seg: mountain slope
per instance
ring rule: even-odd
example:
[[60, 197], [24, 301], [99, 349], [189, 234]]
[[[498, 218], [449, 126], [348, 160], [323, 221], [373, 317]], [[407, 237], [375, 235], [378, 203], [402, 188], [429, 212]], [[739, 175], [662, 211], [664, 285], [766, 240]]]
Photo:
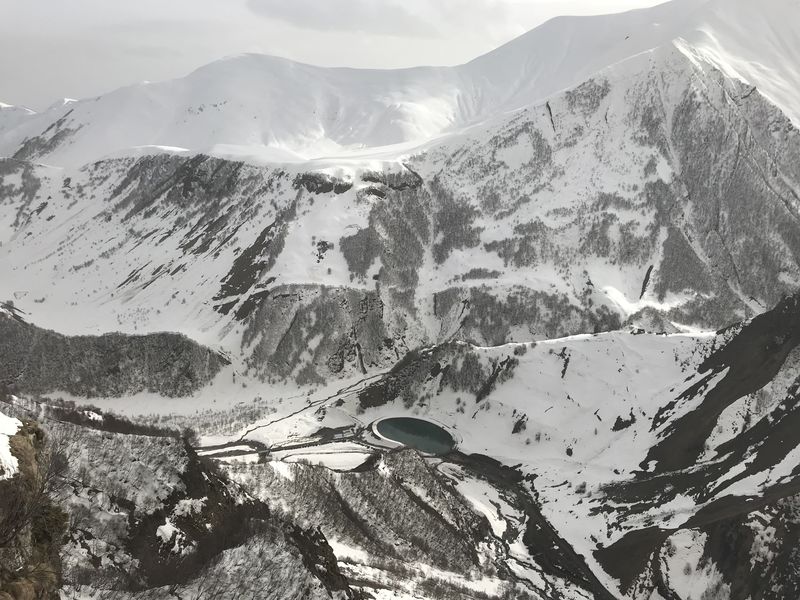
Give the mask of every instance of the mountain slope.
[[[795, 295], [761, 316], [717, 334], [668, 336], [619, 332], [489, 348], [454, 341], [411, 354], [389, 371], [339, 393], [283, 394], [242, 425], [231, 426], [232, 406], [185, 421], [201, 429], [207, 445], [195, 450], [152, 425], [122, 433], [102, 411], [49, 399], [32, 402], [12, 398], [12, 412], [27, 406], [53, 431], [63, 432], [72, 451], [69, 505], [77, 516], [64, 554], [68, 590], [103, 582], [123, 598], [144, 587], [143, 597], [191, 597], [235, 564], [242, 588], [284, 589], [286, 597], [301, 597], [302, 584], [310, 581], [324, 598], [323, 583], [346, 594], [348, 584], [378, 594], [440, 598], [459, 591], [468, 597], [580, 599], [725, 598], [743, 600], [757, 593], [769, 600], [787, 599], [800, 581], [793, 553], [800, 531], [795, 513], [799, 494], [797, 405], [800, 328], [800, 300]], [[457, 436], [457, 449], [438, 457], [422, 457], [374, 435], [374, 423], [385, 416], [413, 415], [442, 425]], [[297, 558], [298, 538], [286, 535], [285, 522], [320, 528], [339, 561], [308, 574]], [[258, 530], [245, 533], [240, 545], [221, 553], [203, 529], [206, 522], [221, 532], [248, 515], [272, 523], [265, 538]], [[325, 559], [327, 542], [323, 538], [311, 552], [315, 560]], [[135, 460], [120, 463], [108, 457], [123, 450]], [[129, 527], [109, 527], [107, 522], [133, 518]], [[267, 562], [262, 570], [251, 561], [259, 556]], [[287, 572], [284, 584], [275, 581], [276, 572]], [[221, 582], [236, 589], [236, 577]]]
[[[70, 534], [63, 551], [66, 597], [193, 598], [257, 597], [604, 600], [787, 600], [800, 590], [800, 450], [797, 407], [800, 361], [800, 138], [796, 100], [787, 90], [800, 89], [796, 1], [683, 1], [618, 16], [558, 19], [465, 66], [391, 72], [324, 69], [252, 55], [215, 63], [179, 80], [130, 88], [0, 123], [0, 179], [0, 385], [11, 385], [2, 413], [40, 421], [70, 446]], [[437, 456], [400, 447], [380, 431], [381, 418], [420, 417], [455, 444]]]
[[559, 18], [549, 22], [489, 54], [462, 66], [449, 68], [420, 68], [392, 71], [318, 68], [272, 57], [253, 55], [230, 58], [204, 67], [185, 77], [172, 81], [134, 85], [96, 98], [56, 106], [41, 114], [0, 123], [0, 154], [62, 166], [77, 166], [132, 147], [152, 145], [187, 149], [193, 152], [231, 151], [266, 155], [281, 162], [337, 154], [349, 148], [370, 148], [405, 142], [418, 144], [431, 138], [531, 104], [576, 85], [601, 70], [645, 51], [676, 45], [763, 89], [797, 124], [800, 110], [792, 92], [800, 82], [800, 74], [795, 68], [797, 35], [788, 24], [800, 19], [800, 9], [791, 0], [768, 0], [766, 5], [742, 1], [677, 0], [654, 8], [607, 16]]
[[[796, 295], [759, 317], [716, 335], [636, 335], [617, 333], [490, 348], [451, 343], [417, 352], [360, 390], [347, 391], [307, 405], [301, 399], [256, 422], [240, 439], [232, 435], [229, 457], [219, 447], [217, 455], [234, 477], [271, 505], [285, 506], [329, 531], [349, 559], [344, 569], [359, 579], [397, 568], [392, 562], [373, 559], [375, 549], [396, 546], [406, 564], [436, 564], [436, 541], [422, 540], [410, 548], [402, 542], [414, 529], [413, 511], [404, 504], [404, 488], [448, 518], [441, 495], [409, 461], [386, 456], [386, 442], [372, 435], [377, 419], [404, 414], [432, 420], [458, 435], [458, 450], [427, 461], [440, 480], [449, 481], [489, 523], [485, 544], [476, 544], [479, 563], [516, 576], [504, 578], [536, 597], [560, 599], [595, 598], [736, 598], [789, 598], [799, 579], [792, 547], [797, 541], [798, 454], [797, 413], [800, 302]], [[345, 445], [379, 455], [352, 471], [337, 462]], [[355, 510], [357, 514], [330, 505], [332, 488]], [[418, 585], [420, 575], [405, 573], [394, 586]], [[267, 443], [269, 450], [246, 450], [242, 443]], [[463, 577], [463, 564], [452, 564], [448, 570]], [[462, 540], [476, 533], [461, 524]], [[392, 497], [392, 510], [380, 509]]]
[[800, 137], [789, 121], [757, 92], [670, 47], [625, 60], [564, 94], [433, 143], [407, 159], [321, 168], [316, 165], [260, 166], [209, 157], [162, 154], [108, 160], [79, 169], [48, 168], [17, 160], [2, 160], [4, 199], [0, 273], [15, 301], [37, 325], [71, 334], [180, 332], [205, 345], [224, 348], [238, 370], [256, 370], [264, 379], [322, 382], [389, 366], [410, 349], [455, 338], [488, 345], [616, 329], [627, 321], [658, 331], [720, 328], [765, 309], [800, 284]]

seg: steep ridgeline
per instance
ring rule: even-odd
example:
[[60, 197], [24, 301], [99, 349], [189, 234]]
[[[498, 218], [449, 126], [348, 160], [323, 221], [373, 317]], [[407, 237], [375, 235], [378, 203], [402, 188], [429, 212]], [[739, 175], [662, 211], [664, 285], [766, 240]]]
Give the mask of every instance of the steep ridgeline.
[[0, 155], [65, 167], [76, 167], [141, 146], [165, 146], [191, 154], [214, 151], [231, 154], [255, 154], [272, 161], [297, 161], [366, 151], [395, 143], [417, 144], [543, 101], [560, 91], [574, 88], [606, 68], [651, 50], [676, 48], [710, 62], [727, 73], [756, 85], [796, 123], [800, 123], [800, 104], [797, 99], [800, 75], [795, 67], [800, 56], [794, 24], [800, 20], [800, 8], [794, 0], [674, 0], [659, 6], [612, 15], [556, 18], [497, 49], [466, 64], [453, 67], [428, 67], [394, 70], [367, 70], [317, 67], [270, 56], [247, 54], [213, 62], [180, 79], [131, 85], [95, 98], [58, 102], [38, 115], [21, 108], [0, 105]]
[[425, 146], [403, 159], [354, 159], [270, 167], [209, 157], [165, 153], [105, 160], [77, 169], [55, 169], [16, 159], [0, 160], [0, 276], [7, 292], [37, 325], [69, 334], [179, 332], [230, 354], [237, 369], [264, 380], [314, 384], [389, 367], [410, 350], [456, 338], [487, 346], [618, 329], [628, 322], [649, 330], [716, 329], [765, 310], [800, 284], [800, 132], [758, 92], [671, 45], [622, 61], [568, 92]]

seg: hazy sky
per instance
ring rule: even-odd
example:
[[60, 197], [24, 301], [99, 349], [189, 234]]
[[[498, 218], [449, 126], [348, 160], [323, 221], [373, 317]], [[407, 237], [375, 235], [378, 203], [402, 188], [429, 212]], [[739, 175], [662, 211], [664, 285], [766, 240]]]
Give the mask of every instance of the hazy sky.
[[138, 81], [179, 77], [199, 66], [228, 55], [249, 52], [273, 54], [317, 65], [390, 68], [410, 66], [459, 64], [484, 53], [557, 15], [614, 12], [658, 4], [661, 0], [0, 0], [0, 101], [40, 110], [61, 97], [87, 97]]

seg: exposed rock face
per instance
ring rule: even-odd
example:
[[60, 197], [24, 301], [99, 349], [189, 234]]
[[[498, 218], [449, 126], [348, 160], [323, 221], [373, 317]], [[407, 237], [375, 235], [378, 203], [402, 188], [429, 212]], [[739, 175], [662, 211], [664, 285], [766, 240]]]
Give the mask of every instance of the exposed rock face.
[[55, 462], [60, 459], [51, 454], [52, 450], [46, 446], [44, 433], [35, 422], [28, 422], [9, 440], [11, 451], [18, 462], [18, 471], [12, 478], [0, 481], [0, 600], [27, 600], [35, 598], [57, 599], [62, 582], [60, 550], [67, 530], [67, 515], [51, 498], [56, 476], [55, 470], [60, 468]]
[[[86, 313], [124, 332], [173, 330], [187, 323], [202, 323], [204, 339], [216, 340], [263, 380], [317, 383], [386, 368], [409, 350], [454, 339], [489, 345], [617, 329], [626, 321], [668, 332], [686, 326], [718, 329], [766, 309], [800, 283], [800, 132], [757, 92], [670, 47], [632, 58], [545, 102], [440, 142], [403, 163], [385, 162], [382, 169], [353, 168], [335, 176], [298, 167], [270, 168], [203, 156], [188, 157], [159, 155], [102, 161], [78, 170], [60, 172], [18, 160], [5, 160], [0, 175], [4, 209], [14, 215], [11, 233], [3, 246], [2, 277], [35, 323], [60, 330], [50, 316], [55, 307], [68, 313], [69, 334], [90, 328]], [[179, 375], [170, 394], [181, 394], [214, 373], [213, 357], [206, 368], [188, 360], [197, 373]]]
[[38, 328], [0, 312], [0, 381], [11, 383], [20, 391], [35, 393], [62, 391], [85, 397], [102, 396], [118, 396], [146, 391], [156, 392], [170, 397], [187, 395], [208, 383], [227, 362], [224, 358], [180, 335], [167, 333], [132, 336], [121, 334], [108, 334], [100, 336], [65, 336]]
[[797, 549], [800, 538], [798, 518], [798, 504], [800, 497], [795, 495], [783, 498], [764, 508], [758, 513], [739, 514], [712, 524], [701, 530], [705, 534], [704, 559], [717, 565], [722, 577], [718, 587], [720, 595], [729, 594], [731, 598], [760, 597], [766, 600], [794, 597], [800, 593], [800, 566], [798, 562]]
[[274, 291], [259, 308], [248, 322], [243, 341], [249, 369], [263, 379], [295, 379], [299, 384], [319, 383], [342, 372], [347, 367], [364, 373], [398, 358], [393, 342], [405, 331], [402, 323], [391, 327], [391, 315], [386, 315], [383, 302], [377, 292], [309, 286], [288, 286]]

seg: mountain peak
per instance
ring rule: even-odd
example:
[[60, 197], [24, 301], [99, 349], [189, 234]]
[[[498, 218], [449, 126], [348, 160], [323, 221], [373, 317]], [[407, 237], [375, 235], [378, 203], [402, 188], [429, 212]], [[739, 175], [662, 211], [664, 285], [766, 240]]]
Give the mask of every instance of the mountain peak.
[[793, 91], [800, 87], [800, 72], [792, 67], [800, 58], [784, 56], [799, 46], [791, 23], [800, 22], [800, 7], [789, 0], [769, 0], [770, 12], [743, 0], [677, 0], [658, 6], [609, 15], [556, 18], [485, 55], [456, 67], [423, 67], [395, 70], [324, 68], [269, 55], [241, 54], [210, 63], [177, 80], [128, 86], [91, 100], [58, 102], [36, 118], [5, 118], [0, 124], [0, 155], [14, 155], [26, 141], [60, 132], [59, 142], [28, 156], [53, 164], [75, 166], [132, 148], [146, 146], [182, 147], [197, 153], [221, 145], [254, 149], [264, 148], [305, 159], [403, 143], [418, 144], [502, 114], [541, 102], [556, 93], [576, 86], [605, 69], [656, 48], [678, 49], [692, 60], [705, 62], [758, 88], [796, 123], [800, 123], [800, 103]]

